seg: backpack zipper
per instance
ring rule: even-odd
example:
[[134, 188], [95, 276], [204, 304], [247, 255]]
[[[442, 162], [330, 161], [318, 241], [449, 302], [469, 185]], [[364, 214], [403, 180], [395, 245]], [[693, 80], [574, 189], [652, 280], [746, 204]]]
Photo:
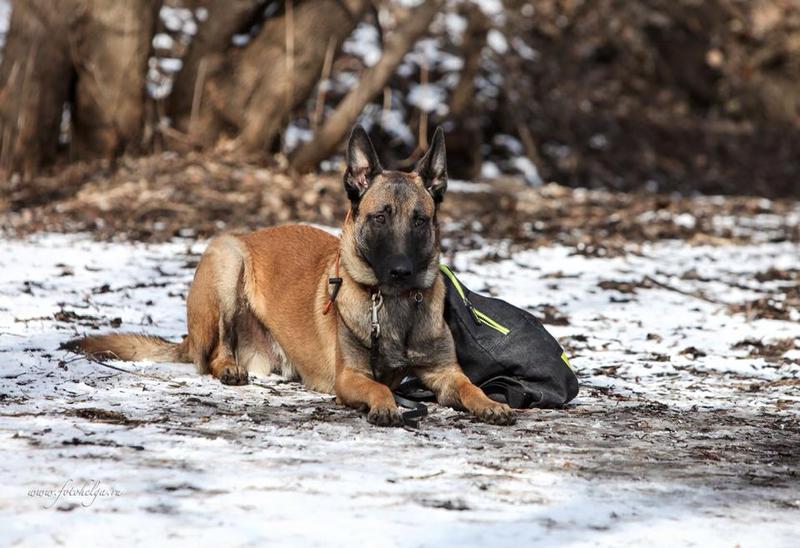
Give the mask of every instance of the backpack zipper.
[[476, 325], [483, 324], [505, 335], [509, 334], [510, 330], [476, 308], [474, 306], [465, 295], [462, 287], [452, 271], [445, 264], [440, 264], [440, 270], [450, 279], [463, 301], [465, 305], [470, 312]]
[[473, 307], [472, 311], [475, 317], [482, 323], [498, 331], [504, 335], [507, 335], [510, 331], [510, 330], [482, 312], [478, 310]]

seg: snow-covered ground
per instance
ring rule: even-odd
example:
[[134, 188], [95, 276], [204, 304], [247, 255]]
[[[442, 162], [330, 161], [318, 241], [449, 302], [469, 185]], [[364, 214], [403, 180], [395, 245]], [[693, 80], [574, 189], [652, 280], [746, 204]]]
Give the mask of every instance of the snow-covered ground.
[[[147, 332], [177, 339], [185, 332], [183, 301], [202, 245], [186, 240], [157, 245], [92, 242], [88, 237], [47, 234], [0, 243], [0, 545], [78, 545], [101, 540], [109, 544], [423, 546], [457, 545], [622, 546], [795, 546], [800, 532], [800, 393], [800, 314], [780, 306], [788, 286], [798, 282], [765, 273], [800, 269], [800, 245], [772, 242], [748, 246], [692, 247], [680, 242], [645, 245], [625, 257], [595, 259], [561, 246], [514, 252], [502, 242], [480, 251], [457, 252], [452, 262], [468, 287], [500, 296], [544, 315], [566, 347], [583, 384], [580, 396], [568, 409], [524, 412], [510, 429], [480, 424], [460, 413], [434, 406], [418, 430], [379, 429], [325, 396], [272, 376], [245, 387], [229, 387], [195, 374], [190, 366], [111, 362], [115, 370], [57, 349], [74, 335], [114, 329]], [[772, 298], [778, 319], [760, 319], [743, 303]]]

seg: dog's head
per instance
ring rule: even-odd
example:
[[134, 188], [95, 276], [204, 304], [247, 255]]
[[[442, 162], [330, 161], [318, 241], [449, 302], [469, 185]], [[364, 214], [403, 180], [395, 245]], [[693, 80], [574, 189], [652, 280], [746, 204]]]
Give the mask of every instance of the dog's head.
[[347, 149], [347, 166], [344, 176], [344, 186], [352, 205], [350, 220], [343, 229], [342, 256], [352, 277], [362, 285], [379, 286], [386, 294], [394, 294], [413, 289], [424, 289], [432, 286], [438, 273], [439, 251], [439, 229], [437, 221], [437, 211], [447, 187], [446, 155], [443, 131], [437, 127], [429, 149], [410, 173], [384, 170], [365, 130], [357, 125], [351, 133]]

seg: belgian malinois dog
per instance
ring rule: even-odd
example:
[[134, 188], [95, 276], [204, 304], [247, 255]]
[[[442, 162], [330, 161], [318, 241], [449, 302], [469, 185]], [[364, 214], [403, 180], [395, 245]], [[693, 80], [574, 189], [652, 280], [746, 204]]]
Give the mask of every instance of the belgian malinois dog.
[[515, 419], [512, 409], [489, 398], [464, 375], [457, 362], [453, 339], [443, 316], [445, 286], [439, 268], [440, 230], [436, 216], [447, 186], [445, 143], [441, 127], [436, 130], [431, 146], [411, 173], [384, 170], [364, 128], [356, 125], [348, 142], [344, 186], [351, 205], [339, 239], [318, 228], [300, 225], [277, 226], [242, 235], [222, 235], [211, 242], [199, 262], [187, 299], [188, 335], [180, 344], [145, 335], [115, 334], [88, 337], [71, 342], [71, 348], [87, 353], [126, 360], [193, 362], [200, 373], [209, 373], [228, 385], [247, 384], [249, 373], [266, 374], [277, 372], [301, 380], [309, 389], [336, 394], [338, 403], [368, 411], [368, 422], [383, 426], [398, 426], [404, 424], [391, 390], [408, 374], [415, 374], [435, 394], [440, 404], [466, 409], [485, 422], [508, 425]]

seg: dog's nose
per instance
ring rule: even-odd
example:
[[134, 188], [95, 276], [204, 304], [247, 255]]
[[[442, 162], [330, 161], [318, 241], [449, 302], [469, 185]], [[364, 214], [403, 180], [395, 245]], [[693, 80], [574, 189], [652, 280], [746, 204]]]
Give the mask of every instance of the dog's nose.
[[411, 276], [413, 269], [411, 261], [408, 257], [402, 256], [395, 257], [390, 261], [389, 270], [389, 274], [393, 281], [401, 281]]

